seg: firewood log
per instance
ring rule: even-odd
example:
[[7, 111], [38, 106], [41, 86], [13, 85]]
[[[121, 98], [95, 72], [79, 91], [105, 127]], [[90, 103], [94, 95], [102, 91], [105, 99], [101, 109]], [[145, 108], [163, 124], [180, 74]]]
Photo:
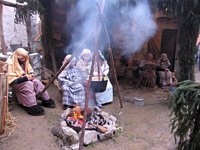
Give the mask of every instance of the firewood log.
[[104, 127], [99, 125], [93, 124], [94, 127], [98, 128], [99, 131], [103, 133], [107, 132], [107, 128]]

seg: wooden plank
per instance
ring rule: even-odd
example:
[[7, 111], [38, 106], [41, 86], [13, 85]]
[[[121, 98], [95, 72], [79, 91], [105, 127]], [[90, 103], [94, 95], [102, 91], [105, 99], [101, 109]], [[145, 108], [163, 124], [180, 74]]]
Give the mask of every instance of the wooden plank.
[[1, 79], [0, 85], [1, 89], [0, 87], [0, 133], [2, 134], [4, 130], [5, 120], [5, 107], [6, 103], [5, 98], [6, 82], [6, 75], [4, 74], [5, 75], [0, 75], [0, 81]]
[[6, 63], [0, 61], [0, 71], [1, 69], [0, 76], [0, 88], [1, 86], [0, 91], [0, 134], [3, 134], [4, 132], [5, 126], [8, 110], [8, 77], [7, 70], [8, 68]]

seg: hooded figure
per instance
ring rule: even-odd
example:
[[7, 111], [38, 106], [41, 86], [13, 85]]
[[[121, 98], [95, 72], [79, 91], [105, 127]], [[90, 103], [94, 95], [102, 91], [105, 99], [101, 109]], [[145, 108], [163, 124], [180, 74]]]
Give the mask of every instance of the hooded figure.
[[[82, 79], [79, 69], [75, 66], [76, 57], [75, 59], [74, 57], [71, 61], [69, 68], [67, 70], [65, 69], [62, 71], [58, 77], [58, 79], [61, 85], [62, 93], [63, 91], [62, 104], [64, 105], [64, 109], [70, 107], [74, 107], [76, 103], [77, 104], [80, 106], [83, 106], [85, 102], [85, 93], [82, 83], [81, 85]], [[63, 63], [63, 64], [68, 60], [70, 59], [71, 55], [67, 55], [64, 60]]]
[[[25, 49], [21, 48], [19, 48], [7, 59], [8, 67], [8, 81], [9, 85], [13, 88], [13, 90], [15, 93], [18, 100], [19, 104], [22, 104], [29, 114], [34, 115], [43, 115], [44, 113], [44, 109], [38, 105], [37, 106], [36, 96], [42, 91], [44, 87], [42, 83], [37, 79], [35, 79], [35, 75], [33, 70], [29, 62], [29, 58], [28, 53]], [[47, 107], [54, 108], [55, 108], [55, 104], [53, 100], [51, 99], [46, 91], [39, 99], [42, 100], [42, 105]]]

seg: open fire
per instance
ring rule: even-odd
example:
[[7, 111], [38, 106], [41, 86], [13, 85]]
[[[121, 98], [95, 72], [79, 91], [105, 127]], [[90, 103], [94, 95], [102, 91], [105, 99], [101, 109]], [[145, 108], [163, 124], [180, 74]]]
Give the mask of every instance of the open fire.
[[[85, 128], [87, 130], [96, 130], [105, 133], [107, 130], [107, 128], [102, 126], [106, 124], [106, 122], [103, 116], [99, 113], [100, 111], [100, 109], [96, 107], [93, 111], [89, 108], [88, 107], [87, 116], [87, 120]], [[73, 109], [72, 109], [68, 116], [67, 115], [66, 119], [65, 119], [68, 126], [72, 127], [75, 131], [79, 132], [81, 130], [83, 123], [84, 115], [84, 111], [82, 107], [81, 109], [78, 105]]]
[[[103, 111], [97, 107], [92, 108], [94, 109], [88, 108], [87, 113], [87, 114], [84, 139], [84, 145], [88, 145], [88, 144], [96, 142], [99, 140], [104, 140], [111, 137], [115, 135], [116, 130], [116, 123], [117, 119], [113, 116], [108, 113]], [[71, 109], [69, 108], [62, 113], [61, 116], [61, 132], [61, 136], [58, 137], [63, 137], [59, 140], [63, 142], [63, 146], [68, 146], [73, 147], [73, 145], [78, 145], [80, 132], [83, 124], [84, 118], [84, 108], [82, 108], [78, 106], [74, 107], [76, 108]]]

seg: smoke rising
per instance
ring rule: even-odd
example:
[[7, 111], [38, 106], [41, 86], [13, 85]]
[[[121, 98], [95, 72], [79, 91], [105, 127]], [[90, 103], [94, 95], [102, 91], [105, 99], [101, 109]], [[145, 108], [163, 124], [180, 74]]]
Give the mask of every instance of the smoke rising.
[[[157, 27], [155, 22], [154, 17], [150, 9], [148, 2], [144, 1], [139, 2], [133, 6], [129, 5], [121, 6], [118, 4], [124, 0], [98, 0], [102, 9], [103, 6], [104, 10], [103, 12], [106, 22], [106, 24], [109, 30], [113, 40], [116, 48], [120, 48], [127, 54], [133, 53], [141, 49], [143, 43], [147, 41], [155, 34]], [[70, 12], [68, 17], [71, 22], [73, 26], [73, 30], [71, 36], [71, 40], [70, 45], [66, 48], [73, 50], [77, 48], [79, 44], [87, 37], [88, 33], [92, 32], [84, 43], [82, 48], [90, 48], [93, 52], [95, 45], [95, 32], [97, 29], [97, 24], [101, 25], [100, 24], [100, 20], [99, 13], [97, 8], [96, 1], [86, 0], [80, 0], [74, 8]], [[99, 39], [99, 49], [106, 49], [107, 45], [106, 36], [102, 27], [101, 33]], [[78, 14], [79, 19], [75, 18], [73, 14]], [[115, 28], [114, 32], [110, 32], [114, 29]], [[105, 5], [102, 3], [105, 2]], [[117, 44], [120, 43], [120, 45]]]

